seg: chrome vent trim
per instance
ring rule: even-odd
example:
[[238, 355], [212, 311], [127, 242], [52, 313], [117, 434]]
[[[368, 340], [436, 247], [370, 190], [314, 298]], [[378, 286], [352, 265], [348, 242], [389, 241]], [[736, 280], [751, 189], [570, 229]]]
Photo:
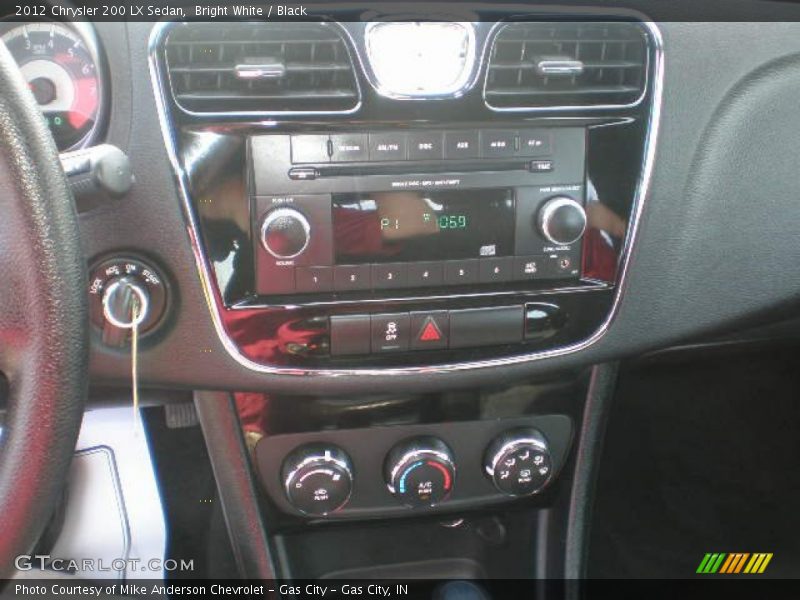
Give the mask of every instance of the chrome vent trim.
[[633, 107], [642, 101], [647, 91], [652, 39], [643, 23], [627, 21], [604, 22], [531, 21], [509, 23], [501, 27], [494, 37], [488, 54], [483, 96], [486, 107], [496, 111], [517, 111], [605, 109]]
[[298, 114], [348, 114], [357, 111], [361, 104], [361, 91], [350, 46], [340, 25], [325, 22], [309, 23], [228, 22], [224, 23], [182, 23], [170, 27], [163, 37], [161, 52], [166, 77], [173, 102], [185, 113], [197, 116], [252, 116]]

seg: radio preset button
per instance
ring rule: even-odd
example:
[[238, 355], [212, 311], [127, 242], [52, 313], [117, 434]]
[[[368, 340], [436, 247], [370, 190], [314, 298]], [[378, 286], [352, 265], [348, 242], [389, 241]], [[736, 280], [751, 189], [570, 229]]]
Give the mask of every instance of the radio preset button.
[[444, 150], [446, 159], [454, 159], [475, 158], [479, 157], [479, 136], [477, 131], [449, 131], [445, 133], [445, 143]]
[[441, 285], [443, 281], [443, 263], [439, 262], [417, 262], [408, 264], [407, 269], [407, 281], [409, 287], [424, 287]]
[[334, 285], [334, 290], [339, 291], [363, 290], [371, 288], [371, 270], [370, 265], [346, 265], [342, 266], [335, 266], [333, 279]]
[[519, 256], [514, 258], [514, 267], [512, 279], [520, 281], [532, 280], [542, 278], [543, 272], [542, 273], [544, 256]]
[[350, 162], [367, 161], [369, 157], [367, 147], [367, 134], [335, 134], [330, 136], [332, 148], [331, 162]]
[[429, 132], [413, 132], [408, 134], [408, 143], [409, 147], [408, 156], [410, 160], [431, 160], [442, 159], [444, 155], [443, 150], [443, 133], [440, 131], [431, 131]]
[[333, 267], [298, 267], [295, 272], [296, 291], [301, 293], [333, 291]]
[[401, 161], [406, 159], [407, 151], [407, 137], [405, 133], [369, 133], [369, 159], [372, 161], [392, 161], [396, 160]]
[[519, 156], [544, 156], [552, 153], [550, 133], [545, 130], [532, 129], [521, 131], [519, 139], [520, 143], [519, 150]]
[[460, 285], [465, 284], [477, 283], [479, 275], [479, 259], [469, 259], [467, 260], [456, 260], [444, 262], [444, 279], [446, 284]]
[[516, 152], [516, 145], [517, 133], [514, 131], [505, 131], [483, 130], [481, 133], [481, 153], [484, 158], [499, 158], [515, 156]]
[[398, 313], [394, 314], [375, 314], [371, 315], [371, 348], [373, 353], [396, 352], [405, 351], [409, 349], [410, 318], [408, 313]]
[[308, 163], [329, 162], [329, 135], [293, 135], [291, 138], [291, 151], [293, 163]]
[[514, 266], [514, 257], [499, 257], [497, 258], [486, 258], [479, 261], [480, 265], [479, 280], [482, 283], [498, 283], [512, 280], [512, 274]]
[[406, 287], [407, 281], [407, 265], [404, 263], [389, 263], [385, 264], [373, 264], [371, 273], [372, 279], [372, 286], [376, 289], [389, 289], [393, 288]]

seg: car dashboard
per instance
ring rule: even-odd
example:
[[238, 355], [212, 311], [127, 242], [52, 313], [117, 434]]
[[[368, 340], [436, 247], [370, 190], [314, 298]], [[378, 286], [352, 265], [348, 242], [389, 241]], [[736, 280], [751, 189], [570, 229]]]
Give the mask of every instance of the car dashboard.
[[797, 23], [702, 23], [676, 18], [656, 2], [617, 8], [452, 4], [409, 13], [408, 5], [317, 7], [314, 19], [51, 22], [2, 22], [0, 32], [49, 123], [76, 199], [89, 278], [92, 400], [141, 386], [145, 403], [168, 405], [168, 420], [182, 418], [171, 405], [190, 405], [188, 424], [202, 426], [235, 554], [251, 557], [238, 566], [252, 577], [551, 578], [581, 577], [592, 485], [618, 361], [683, 345], [715, 342], [722, 336], [782, 320], [795, 304], [793, 225], [795, 131], [774, 116], [793, 112], [799, 81]]

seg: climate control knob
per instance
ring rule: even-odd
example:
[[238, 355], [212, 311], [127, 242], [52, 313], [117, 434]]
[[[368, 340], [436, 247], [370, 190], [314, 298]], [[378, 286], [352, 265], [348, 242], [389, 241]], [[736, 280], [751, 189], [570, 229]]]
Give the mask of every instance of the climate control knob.
[[568, 196], [557, 196], [547, 200], [538, 211], [537, 219], [538, 229], [545, 238], [552, 243], [559, 246], [573, 244], [581, 238], [586, 228], [587, 222], [586, 212], [581, 204]]
[[324, 444], [304, 445], [295, 450], [285, 459], [282, 470], [285, 492], [290, 503], [300, 511], [308, 515], [323, 516], [342, 508], [350, 498], [353, 484], [353, 473], [350, 459], [344, 451], [336, 446]]
[[311, 227], [305, 216], [299, 211], [293, 208], [283, 207], [271, 210], [264, 218], [261, 229], [261, 238], [264, 248], [274, 257], [282, 260], [294, 258], [302, 253], [307, 247], [310, 241]]
[[397, 445], [390, 451], [385, 464], [385, 475], [389, 491], [409, 507], [434, 506], [447, 498], [452, 490], [456, 472], [454, 459], [452, 453], [446, 444], [437, 438], [425, 436], [407, 440]]
[[537, 429], [519, 429], [502, 434], [491, 443], [486, 452], [484, 464], [485, 472], [499, 491], [510, 496], [524, 496], [536, 494], [546, 487], [551, 480], [553, 467], [551, 454], [545, 438]]

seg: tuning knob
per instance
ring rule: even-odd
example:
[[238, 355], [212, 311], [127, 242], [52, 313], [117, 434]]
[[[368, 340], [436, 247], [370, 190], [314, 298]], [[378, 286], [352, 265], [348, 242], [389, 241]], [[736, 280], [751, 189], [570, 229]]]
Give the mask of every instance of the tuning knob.
[[538, 493], [550, 482], [553, 467], [551, 454], [545, 438], [537, 429], [519, 429], [502, 434], [491, 443], [486, 452], [484, 464], [485, 472], [499, 491], [510, 496], [525, 496]]
[[353, 474], [350, 459], [344, 451], [336, 446], [327, 444], [313, 444], [300, 447], [291, 453], [284, 461], [282, 472], [285, 492], [290, 503], [300, 511], [308, 515], [323, 516], [342, 508], [350, 498], [353, 484]]
[[271, 210], [264, 218], [261, 229], [261, 238], [264, 248], [274, 257], [282, 260], [294, 258], [302, 253], [308, 245], [310, 240], [311, 227], [305, 216], [297, 210], [292, 208], [283, 207]]
[[405, 504], [412, 507], [421, 506], [434, 506], [447, 498], [452, 490], [455, 477], [455, 465], [452, 453], [444, 442], [434, 437], [425, 436], [407, 440], [395, 446], [388, 455], [385, 466], [385, 474], [388, 490]]
[[543, 236], [552, 243], [559, 246], [573, 244], [581, 238], [586, 228], [587, 222], [586, 212], [581, 204], [568, 196], [557, 196], [547, 200], [540, 208], [537, 219], [538, 228]]

